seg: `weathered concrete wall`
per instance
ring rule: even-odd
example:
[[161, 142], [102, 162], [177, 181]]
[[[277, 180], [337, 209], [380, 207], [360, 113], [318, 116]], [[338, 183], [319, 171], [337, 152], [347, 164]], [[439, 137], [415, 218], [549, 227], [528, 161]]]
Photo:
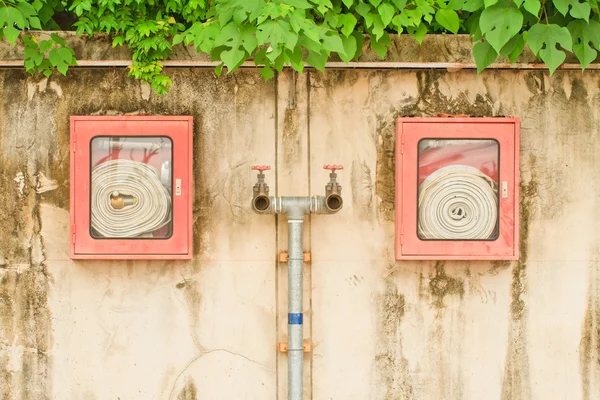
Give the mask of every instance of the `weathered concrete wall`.
[[[208, 69], [169, 69], [176, 86], [162, 99], [128, 77], [123, 69], [73, 69], [68, 77], [32, 78], [20, 70], [0, 69], [0, 293], [0, 399], [129, 399], [286, 399], [286, 356], [275, 351], [276, 342], [286, 340], [286, 267], [276, 262], [276, 252], [288, 250], [285, 218], [253, 215], [248, 207], [255, 178], [249, 166], [258, 162], [275, 166], [266, 180], [279, 195], [321, 194], [328, 176], [320, 167], [325, 163], [343, 163], [346, 168], [340, 175], [345, 203], [343, 211], [335, 216], [312, 216], [305, 223], [305, 251], [311, 251], [313, 263], [305, 266], [305, 335], [316, 347], [305, 358], [305, 399], [460, 400], [600, 399], [600, 231], [598, 155], [600, 151], [600, 72], [576, 72], [486, 71], [477, 77], [474, 71], [329, 71], [325, 74], [310, 72], [296, 78], [290, 103], [290, 73], [265, 83], [255, 70], [243, 70], [217, 80]], [[488, 116], [511, 115], [521, 117], [521, 260], [514, 262], [396, 262], [394, 258], [394, 118], [405, 115], [432, 116], [439, 112]], [[69, 184], [69, 115], [125, 113], [180, 114], [194, 115], [195, 189], [194, 212], [194, 259], [190, 262], [73, 262], [68, 258]], [[453, 38], [438, 38], [433, 45], [459, 55], [464, 52]]]

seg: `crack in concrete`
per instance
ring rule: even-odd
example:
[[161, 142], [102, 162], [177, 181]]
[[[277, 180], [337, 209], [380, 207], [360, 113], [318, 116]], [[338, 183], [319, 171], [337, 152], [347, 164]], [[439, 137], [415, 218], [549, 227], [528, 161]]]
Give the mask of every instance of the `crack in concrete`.
[[248, 361], [252, 363], [260, 366], [269, 371], [274, 372], [276, 368], [270, 368], [264, 364], [260, 362], [238, 353], [226, 349], [220, 348], [208, 350], [201, 351], [199, 355], [189, 362], [184, 368], [177, 376], [174, 381], [173, 386], [169, 394], [169, 399], [172, 399], [178, 382], [183, 375], [195, 362], [199, 360], [204, 356], [208, 354], [220, 352], [224, 352], [234, 356], [239, 357]]

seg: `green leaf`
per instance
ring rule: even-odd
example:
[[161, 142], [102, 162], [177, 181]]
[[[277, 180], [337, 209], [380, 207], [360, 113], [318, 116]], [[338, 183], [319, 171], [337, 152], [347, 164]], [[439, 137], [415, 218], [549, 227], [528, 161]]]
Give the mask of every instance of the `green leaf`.
[[354, 2], [354, 0], [342, 0], [343, 4], [349, 9], [351, 8]]
[[264, 80], [267, 81], [272, 78], [273, 78], [274, 74], [274, 73], [273, 69], [267, 66], [264, 66], [264, 67], [260, 69], [260, 73]]
[[370, 3], [375, 7], [377, 7], [381, 2], [381, 0], [369, 0]]
[[338, 53], [343, 62], [347, 62], [351, 61], [354, 57], [357, 51], [357, 46], [356, 37], [352, 36], [342, 38], [344, 49], [344, 53]]
[[467, 29], [473, 42], [480, 41], [483, 37], [479, 24], [480, 12], [475, 12], [469, 16], [469, 17], [465, 22], [465, 26]]
[[473, 47], [473, 54], [477, 67], [477, 72], [478, 74], [495, 61], [498, 55], [498, 54], [494, 49], [487, 41], [481, 41], [476, 43]]
[[68, 68], [68, 64], [64, 63], [63, 63], [56, 66], [57, 70], [64, 76], [66, 75]]
[[[112, 47], [122, 46], [124, 44], [124, 40], [125, 40], [124, 36], [121, 35], [119, 36], [114, 37], [112, 44]], [[173, 43], [176, 44], [178, 44], [177, 43]], [[175, 42], [175, 40], [173, 41]]]
[[319, 42], [320, 38], [320, 32], [318, 27], [315, 23], [314, 20], [306, 18], [301, 12], [294, 12], [290, 17], [290, 25], [294, 31], [298, 33], [303, 32], [305, 36], [315, 42]]
[[341, 15], [338, 23], [342, 26], [342, 27], [341, 31], [344, 36], [348, 37], [353, 32], [354, 28], [356, 25], [357, 21], [356, 17], [352, 14], [345, 14]]
[[257, 48], [258, 44], [255, 33], [256, 33], [256, 28], [252, 25], [246, 24], [241, 27], [240, 33], [240, 39], [242, 43], [243, 48], [250, 54]]
[[385, 27], [379, 15], [374, 13], [369, 13], [365, 19], [367, 27], [371, 27], [370, 33], [374, 34], [377, 40], [378, 40], [383, 36]]
[[3, 30], [4, 35], [9, 42], [10, 44], [14, 46], [19, 35], [20, 31], [15, 28], [12, 26], [6, 26]]
[[51, 40], [43, 40], [45, 41], [41, 41], [39, 45], [40, 52], [44, 53], [52, 47], [53, 43], [53, 41]]
[[498, 4], [485, 9], [480, 16], [479, 24], [483, 35], [496, 52], [499, 52], [506, 43], [519, 32], [523, 24], [523, 16], [517, 8], [510, 6], [506, 7], [502, 5]]
[[450, 0], [448, 3], [447, 8], [454, 10], [462, 10], [464, 6], [465, 2], [465, 0]]
[[372, 34], [370, 37], [370, 44], [372, 49], [383, 59], [385, 56], [388, 47], [392, 45], [388, 34], [386, 32], [380, 39], [376, 39]]
[[563, 63], [566, 57], [565, 53], [555, 47], [559, 45], [566, 50], [570, 51], [572, 47], [572, 40], [571, 35], [568, 29], [554, 24], [543, 24], [537, 23], [528, 32], [527, 39], [527, 43], [530, 49], [546, 63], [549, 69], [551, 74]]
[[531, 14], [536, 17], [538, 17], [538, 16], [541, 6], [540, 0], [525, 0], [523, 6], [523, 8]]
[[312, 7], [310, 3], [307, 2], [309, 1], [303, 0], [284, 0], [283, 3], [294, 7], [300, 9], [309, 9]]
[[303, 57], [304, 55], [301, 46], [297, 45], [293, 52], [292, 51], [286, 50], [286, 54], [289, 58], [292, 68], [298, 72], [302, 72], [304, 68], [304, 62]]
[[338, 23], [339, 18], [340, 20], [340, 15], [338, 14], [333, 10], [329, 10], [325, 15], [325, 22], [328, 26], [332, 28], [336, 28], [339, 26]]
[[317, 9], [323, 16], [327, 11], [328, 10], [333, 8], [333, 5], [330, 0], [315, 0], [313, 1], [318, 4]]
[[424, 39], [425, 35], [427, 32], [427, 26], [423, 23], [421, 23], [418, 27], [414, 28], [415, 27], [411, 27], [407, 28], [408, 33], [412, 35], [415, 40], [420, 44], [421, 44]]
[[17, 25], [21, 29], [25, 27], [25, 19], [20, 11], [13, 7], [0, 7], [0, 28], [7, 27], [14, 28], [13, 25]]
[[293, 31], [290, 25], [287, 21], [281, 20], [273, 21], [275, 20], [270, 20], [259, 26], [259, 27], [256, 33], [256, 37], [259, 45], [267, 43], [270, 43], [273, 48], [282, 43], [287, 49], [293, 50], [298, 40], [298, 34]]
[[[42, 23], [46, 24], [52, 20], [50, 19], [54, 16], [55, 11], [51, 5], [47, 4], [43, 4], [43, 6], [38, 10], [37, 15]], [[35, 3], [34, 1], [33, 5], [37, 10], [36, 1]]]
[[498, 54], [501, 57], [506, 57], [514, 50], [517, 45], [518, 42], [521, 37], [521, 35], [517, 35], [513, 37], [502, 47], [502, 48]]
[[369, 14], [372, 8], [369, 4], [363, 3], [359, 3], [355, 8], [355, 10], [358, 14], [364, 18]]
[[54, 48], [50, 50], [48, 58], [52, 65], [56, 67], [64, 76], [68, 68], [68, 65], [72, 62], [73, 58], [73, 52], [71, 49], [64, 47], [60, 47], [58, 48]]
[[508, 55], [508, 57], [511, 63], [514, 63], [524, 50], [525, 42], [524, 35], [520, 33], [517, 37], [517, 42], [513, 50]]
[[498, 0], [483, 0], [483, 1], [485, 8], [491, 7], [492, 6], [498, 3]]
[[215, 67], [215, 74], [217, 77], [221, 76], [224, 65], [223, 63], [222, 63]]
[[472, 12], [476, 12], [474, 11], [481, 9], [484, 4], [483, 5], [483, 0], [466, 0], [462, 9], [465, 11]]
[[393, 4], [395, 5], [397, 9], [401, 11], [405, 8], [407, 1], [408, 0], [392, 0]]
[[318, 70], [323, 72], [324, 71], [326, 62], [328, 58], [328, 56], [325, 52], [321, 53], [310, 50], [309, 49], [309, 54], [306, 60], [308, 64], [312, 66]]
[[577, 0], [553, 0], [553, 3], [558, 11], [564, 16], [566, 16], [570, 6], [571, 7], [570, 14], [573, 18], [589, 20], [589, 16], [591, 8], [588, 2], [581, 3]]
[[388, 26], [391, 21], [395, 13], [395, 11], [394, 7], [390, 4], [386, 3], [382, 3], [378, 8], [378, 12], [380, 16], [384, 26]]
[[234, 48], [234, 49], [223, 51], [221, 54], [221, 60], [223, 61], [229, 72], [233, 71], [236, 68], [242, 63], [244, 59], [246, 54], [244, 51]]
[[364, 37], [360, 32], [356, 31], [354, 31], [351, 36], [355, 38], [357, 50], [355, 55], [354, 56], [354, 60], [358, 60], [361, 53], [362, 53], [362, 49], [364, 44]]
[[331, 51], [339, 53], [344, 53], [344, 46], [341, 38], [337, 35], [325, 35], [323, 38], [323, 46], [327, 51]]
[[455, 10], [449, 9], [439, 9], [436, 13], [435, 18], [438, 23], [443, 27], [449, 31], [456, 34], [459, 28], [459, 19], [458, 15]]
[[51, 33], [51, 39], [57, 44], [62, 46], [66, 46], [67, 44], [66, 40], [57, 34], [55, 33]]
[[573, 51], [581, 63], [583, 69], [597, 58], [597, 50], [600, 46], [600, 23], [594, 20], [591, 20], [587, 23], [581, 20], [574, 20], [569, 23], [567, 27], [573, 39]]

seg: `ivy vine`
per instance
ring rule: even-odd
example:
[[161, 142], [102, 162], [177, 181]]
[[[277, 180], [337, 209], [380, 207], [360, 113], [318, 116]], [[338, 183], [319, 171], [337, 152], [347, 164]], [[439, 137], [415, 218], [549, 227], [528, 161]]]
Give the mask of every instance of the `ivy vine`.
[[14, 45], [22, 39], [25, 50], [25, 69], [31, 73], [53, 74], [54, 69], [63, 74], [76, 63], [73, 51], [59, 35], [53, 32], [47, 40], [38, 41], [31, 30], [76, 30], [77, 35], [93, 35], [101, 31], [113, 35], [112, 47], [126, 45], [132, 52], [130, 75], [150, 84], [156, 93], [165, 94], [173, 83], [163, 72], [163, 62], [176, 44], [192, 45], [197, 51], [210, 54], [212, 60], [221, 62], [215, 71], [219, 75], [224, 67], [231, 72], [249, 59], [262, 68], [261, 73], [266, 80], [288, 65], [300, 73], [307, 64], [322, 71], [332, 54], [347, 62], [358, 59], [367, 36], [370, 48], [383, 58], [391, 44], [390, 35], [406, 33], [421, 43], [427, 33], [467, 33], [474, 39], [473, 54], [479, 72], [502, 56], [514, 62], [527, 45], [548, 67], [551, 74], [564, 62], [567, 52], [573, 52], [584, 68], [596, 59], [600, 44], [600, 29], [598, 0], [33, 0], [0, 0], [0, 37]]

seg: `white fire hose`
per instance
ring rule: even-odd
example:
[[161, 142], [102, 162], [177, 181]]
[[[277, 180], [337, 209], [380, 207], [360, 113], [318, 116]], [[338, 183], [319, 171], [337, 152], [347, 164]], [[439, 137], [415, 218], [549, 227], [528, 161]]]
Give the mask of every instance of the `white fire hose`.
[[419, 237], [423, 239], [457, 239], [461, 240], [488, 239], [495, 233], [498, 209], [497, 184], [489, 177], [478, 169], [470, 166], [462, 165], [453, 165], [441, 168], [427, 177], [419, 187], [418, 208], [418, 225]]
[[[162, 185], [158, 174], [155, 168], [145, 163], [129, 160], [119, 159], [105, 162], [93, 168], [91, 184], [91, 224], [93, 229], [103, 237], [114, 238], [135, 237], [152, 232], [168, 224], [171, 220], [171, 196], [166, 188]], [[122, 203], [119, 209], [114, 206], [116, 198]]]

